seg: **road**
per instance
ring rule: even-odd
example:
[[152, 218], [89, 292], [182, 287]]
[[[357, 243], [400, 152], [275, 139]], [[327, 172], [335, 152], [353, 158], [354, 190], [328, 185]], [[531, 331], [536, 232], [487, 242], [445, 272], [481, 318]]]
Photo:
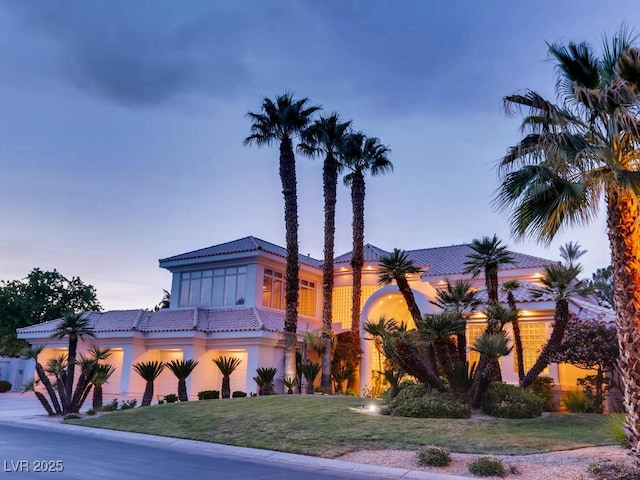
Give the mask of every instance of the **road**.
[[119, 480], [162, 479], [180, 480], [217, 479], [289, 479], [322, 480], [336, 479], [371, 480], [373, 476], [276, 462], [265, 460], [225, 456], [209, 452], [193, 453], [165, 446], [147, 446], [121, 441], [100, 438], [80, 433], [35, 428], [0, 422], [0, 478], [28, 478], [69, 479]]

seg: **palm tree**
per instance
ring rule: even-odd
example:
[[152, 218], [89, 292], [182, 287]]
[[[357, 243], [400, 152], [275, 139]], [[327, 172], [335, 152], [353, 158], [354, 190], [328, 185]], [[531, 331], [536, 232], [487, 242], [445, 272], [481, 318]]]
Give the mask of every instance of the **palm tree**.
[[308, 105], [310, 99], [304, 98], [295, 100], [290, 92], [276, 97], [274, 101], [265, 97], [262, 102], [260, 113], [247, 112], [247, 117], [252, 121], [251, 130], [252, 134], [243, 141], [245, 145], [269, 146], [278, 141], [280, 151], [279, 170], [285, 207], [286, 259], [285, 296], [286, 301], [285, 318], [285, 358], [284, 377], [295, 377], [295, 349], [297, 325], [297, 315], [299, 280], [297, 187], [293, 141], [309, 124], [311, 117], [320, 107]]
[[110, 377], [115, 371], [115, 367], [109, 364], [98, 364], [95, 369], [93, 377], [91, 381], [93, 385], [93, 391], [92, 407], [94, 411], [101, 411], [103, 406], [103, 385], [108, 382]]
[[378, 138], [365, 136], [362, 132], [349, 134], [345, 147], [344, 161], [346, 169], [350, 172], [344, 178], [344, 183], [351, 188], [352, 216], [352, 229], [353, 241], [351, 267], [353, 272], [352, 293], [352, 304], [351, 329], [358, 338], [360, 334], [361, 290], [362, 269], [364, 262], [364, 211], [366, 190], [365, 173], [375, 176], [393, 171], [393, 165], [388, 158], [390, 151], [388, 147], [381, 144]]
[[312, 394], [315, 392], [314, 383], [315, 379], [320, 371], [322, 367], [317, 363], [307, 362], [309, 363], [301, 363], [301, 371], [305, 378], [306, 382], [306, 394]]
[[426, 314], [420, 319], [416, 325], [418, 330], [425, 340], [433, 344], [438, 362], [442, 371], [445, 373], [453, 362], [457, 352], [452, 337], [457, 335], [466, 328], [464, 321], [454, 314], [449, 312], [441, 312], [434, 314]]
[[584, 296], [588, 295], [591, 291], [586, 281], [576, 279], [583, 270], [579, 265], [571, 265], [553, 264], [545, 267], [545, 274], [541, 280], [542, 286], [535, 286], [530, 289], [534, 298], [540, 298], [544, 296], [553, 295], [556, 303], [554, 317], [554, 323], [552, 333], [547, 343], [543, 348], [538, 358], [532, 367], [520, 383], [523, 388], [528, 387], [550, 363], [552, 357], [558, 350], [562, 342], [567, 325], [570, 319], [569, 304], [569, 299], [575, 295]]
[[[45, 388], [49, 396], [48, 400], [42, 394], [42, 398], [34, 389], [36, 395], [47, 411], [50, 416], [54, 414], [58, 415], [62, 414], [62, 408], [57, 396], [54, 386], [48, 377], [44, 368], [38, 361], [38, 357], [44, 348], [44, 346], [33, 346], [24, 350], [23, 355], [25, 358], [34, 360], [36, 373], [39, 381]], [[49, 401], [52, 403], [49, 406]]]
[[509, 339], [505, 331], [500, 331], [496, 333], [486, 332], [476, 339], [470, 350], [480, 353], [481, 357], [489, 360], [483, 364], [481, 361], [475, 376], [478, 379], [476, 388], [471, 388], [472, 400], [472, 405], [478, 405], [482, 394], [493, 379], [500, 377], [500, 369], [499, 358], [509, 354], [513, 348], [509, 344]]
[[[260, 367], [256, 369], [256, 376], [253, 378], [259, 388], [259, 392], [258, 392], [260, 396], [266, 395], [270, 395], [274, 394], [274, 386], [273, 382], [276, 374], [277, 374], [277, 368], [273, 367]], [[293, 384], [292, 386], [287, 388], [292, 388]]]
[[241, 362], [241, 359], [235, 357], [231, 357], [219, 356], [212, 360], [217, 366], [223, 376], [221, 392], [222, 398], [230, 398], [230, 378], [231, 374], [235, 371]]
[[335, 217], [338, 175], [342, 167], [342, 158], [351, 121], [341, 122], [337, 113], [333, 113], [330, 117], [321, 117], [302, 133], [302, 142], [298, 148], [305, 153], [311, 156], [324, 156], [323, 171], [324, 221], [324, 252], [323, 275], [323, 327], [322, 338], [324, 345], [322, 360], [322, 374], [321, 385], [331, 390], [331, 357], [332, 303], [334, 276]]
[[200, 362], [192, 359], [186, 360], [173, 360], [165, 364], [178, 380], [178, 397], [179, 401], [184, 402], [188, 401], [188, 397], [186, 385], [186, 380]]
[[569, 266], [573, 266], [575, 262], [587, 252], [586, 250], [582, 250], [580, 244], [576, 242], [571, 241], [560, 247], [560, 257], [564, 260], [565, 264]]
[[517, 279], [502, 282], [502, 289], [507, 295], [507, 301], [510, 308], [516, 312], [511, 321], [513, 332], [517, 367], [519, 382], [522, 382], [525, 374], [524, 369], [524, 361], [522, 339], [519, 323], [517, 308], [514, 295], [514, 291], [520, 288], [521, 284]]
[[420, 268], [416, 266], [404, 251], [396, 248], [393, 252], [380, 258], [378, 266], [378, 280], [379, 284], [384, 286], [392, 284], [394, 280], [406, 303], [412, 318], [416, 324], [421, 320], [422, 316], [408, 281], [407, 276], [421, 273]]
[[451, 282], [447, 279], [445, 288], [441, 290], [436, 290], [436, 299], [430, 302], [439, 307], [444, 311], [454, 314], [464, 323], [465, 328], [460, 330], [456, 335], [458, 354], [458, 360], [466, 363], [467, 357], [466, 323], [469, 318], [477, 309], [482, 303], [478, 297], [477, 290], [473, 288], [473, 281], [466, 279]]
[[82, 318], [82, 314], [69, 314], [64, 317], [49, 338], [58, 339], [68, 338], [67, 370], [64, 385], [64, 395], [61, 399], [63, 406], [63, 414], [69, 413], [73, 390], [77, 351], [78, 340], [87, 337], [95, 337], [91, 324], [88, 318]]
[[498, 303], [498, 270], [501, 265], [513, 264], [515, 261], [512, 255], [502, 243], [495, 234], [491, 238], [486, 236], [480, 239], [474, 239], [469, 246], [474, 251], [466, 257], [469, 259], [465, 262], [464, 273], [471, 273], [475, 279], [482, 271], [485, 277], [485, 281], [489, 303]]
[[630, 35], [623, 27], [618, 33], [606, 39], [600, 56], [587, 43], [551, 44], [548, 51], [556, 63], [557, 76], [556, 91], [560, 107], [533, 91], [505, 97], [506, 112], [523, 108], [528, 111], [522, 125], [525, 138], [510, 150], [499, 164], [500, 189], [495, 199], [495, 206], [512, 214], [512, 231], [518, 236], [529, 236], [548, 242], [566, 225], [584, 224], [594, 218], [601, 200], [605, 202], [615, 290], [616, 317], [620, 355], [620, 371], [624, 394], [627, 439], [634, 448], [640, 444], [640, 388], [640, 371], [633, 366], [640, 364], [640, 338], [637, 334], [640, 311], [640, 173], [638, 169], [640, 130], [636, 113], [640, 102], [638, 92], [638, 73], [640, 69], [640, 51], [631, 47]]
[[141, 362], [133, 365], [134, 370], [146, 381], [146, 385], [142, 400], [141, 407], [150, 406], [154, 392], [154, 382], [163, 371], [165, 365], [159, 361], [150, 361], [146, 362]]

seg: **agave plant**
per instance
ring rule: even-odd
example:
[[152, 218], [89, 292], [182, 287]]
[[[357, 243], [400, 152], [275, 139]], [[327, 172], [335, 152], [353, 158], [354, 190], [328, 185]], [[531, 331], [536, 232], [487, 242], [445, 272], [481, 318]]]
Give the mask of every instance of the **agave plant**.
[[164, 369], [164, 363], [157, 361], [150, 361], [148, 362], [141, 362], [133, 365], [134, 370], [146, 381], [146, 386], [141, 405], [142, 407], [150, 405], [153, 398], [154, 388], [154, 382]]
[[188, 397], [186, 385], [186, 380], [193, 371], [199, 362], [192, 359], [186, 360], [173, 360], [165, 364], [178, 380], [178, 398], [180, 402], [184, 402], [188, 401]]
[[296, 387], [297, 383], [297, 378], [292, 378], [288, 377], [282, 379], [283, 384], [287, 389], [287, 394], [292, 394], [294, 393], [293, 389]]
[[230, 375], [234, 372], [241, 362], [241, 359], [235, 357], [231, 357], [219, 356], [212, 361], [216, 364], [223, 376], [222, 383], [221, 394], [222, 392], [222, 398], [230, 398], [231, 394], [230, 389]]
[[257, 384], [259, 388], [259, 395], [270, 395], [274, 394], [274, 386], [273, 381], [278, 370], [274, 367], [261, 367], [256, 369], [257, 376], [252, 378]]
[[315, 392], [314, 385], [314, 381], [321, 369], [321, 365], [317, 363], [307, 362], [309, 363], [302, 363], [300, 367], [301, 371], [304, 376], [306, 380], [306, 394], [312, 394]]
[[115, 367], [109, 364], [98, 364], [95, 368], [94, 374], [91, 380], [94, 390], [92, 402], [92, 407], [94, 411], [101, 411], [103, 406], [103, 385], [108, 381], [110, 377], [115, 371]]

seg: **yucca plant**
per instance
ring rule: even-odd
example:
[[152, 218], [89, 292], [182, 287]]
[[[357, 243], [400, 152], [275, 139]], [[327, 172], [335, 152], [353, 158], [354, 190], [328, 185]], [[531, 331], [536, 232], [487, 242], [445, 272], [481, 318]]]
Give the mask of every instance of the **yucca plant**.
[[34, 346], [23, 351], [23, 356], [29, 359], [33, 359], [35, 364], [35, 368], [39, 382], [44, 386], [49, 396], [49, 401], [44, 396], [40, 397], [34, 389], [35, 394], [49, 415], [60, 414], [62, 413], [62, 408], [58, 399], [54, 386], [48, 377], [45, 370], [42, 365], [38, 362], [37, 358], [44, 348], [43, 346]]
[[154, 390], [154, 382], [164, 369], [164, 364], [159, 361], [151, 361], [147, 362], [141, 362], [133, 365], [134, 370], [146, 381], [146, 386], [141, 405], [141, 407], [148, 406], [150, 405], [153, 398]]
[[32, 391], [38, 399], [47, 412], [49, 416], [57, 415], [56, 414], [49, 403], [46, 397], [41, 393], [34, 389], [37, 384], [35, 380], [32, 381], [24, 385], [23, 388], [22, 393]]
[[91, 380], [94, 390], [93, 394], [92, 407], [94, 411], [101, 411], [103, 406], [103, 385], [108, 381], [110, 377], [115, 371], [115, 367], [109, 364], [98, 364], [95, 368], [94, 374]]
[[259, 395], [270, 395], [274, 394], [274, 386], [273, 381], [278, 370], [274, 367], [261, 367], [256, 369], [257, 376], [252, 378], [257, 384], [259, 388]]
[[301, 371], [304, 376], [306, 380], [306, 393], [311, 394], [315, 393], [314, 385], [314, 381], [321, 369], [320, 364], [316, 363], [309, 362], [307, 363], [302, 363], [300, 367]]
[[473, 393], [472, 404], [478, 404], [482, 395], [483, 395], [491, 380], [497, 376], [497, 372], [492, 370], [501, 368], [498, 362], [499, 357], [507, 355], [511, 352], [512, 348], [509, 344], [509, 338], [503, 330], [497, 333], [484, 333], [476, 339], [470, 350], [480, 353], [487, 360], [481, 368], [482, 360], [476, 374], [478, 387]]
[[193, 371], [199, 362], [192, 359], [186, 360], [173, 360], [165, 364], [178, 380], [178, 398], [180, 402], [184, 402], [188, 401], [188, 397], [186, 385], [186, 380]]
[[241, 359], [235, 357], [231, 357], [219, 356], [212, 360], [216, 364], [223, 376], [222, 383], [221, 394], [222, 392], [222, 398], [230, 398], [230, 375], [234, 372], [241, 362]]
[[282, 380], [283, 384], [287, 389], [287, 394], [294, 394], [293, 389], [296, 387], [297, 383], [297, 378], [283, 378]]

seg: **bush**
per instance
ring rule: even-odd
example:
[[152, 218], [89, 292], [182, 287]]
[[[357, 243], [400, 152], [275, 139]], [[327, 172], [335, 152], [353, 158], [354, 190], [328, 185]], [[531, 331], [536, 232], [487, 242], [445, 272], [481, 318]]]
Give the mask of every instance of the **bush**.
[[132, 409], [136, 407], [137, 403], [137, 400], [135, 399], [131, 399], [133, 400], [123, 401], [120, 407], [120, 410]]
[[163, 398], [166, 403], [176, 403], [178, 400], [178, 396], [175, 394], [168, 394], [163, 397]]
[[526, 389], [540, 398], [543, 404], [543, 410], [549, 412], [555, 411], [555, 406], [553, 402], [553, 390], [554, 382], [551, 377], [542, 376], [536, 378], [532, 384]]
[[477, 476], [498, 476], [502, 477], [506, 476], [506, 471], [502, 462], [502, 460], [495, 459], [491, 457], [484, 456], [468, 463], [468, 470], [473, 474]]
[[588, 399], [584, 392], [578, 391], [570, 391], [565, 394], [561, 400], [566, 409], [571, 413], [585, 413], [590, 407]]
[[316, 387], [315, 388], [315, 393], [325, 394], [329, 391], [328, 390], [326, 386], [318, 386]]
[[88, 409], [86, 412], [87, 415], [92, 416], [96, 414], [96, 411], [93, 409]]
[[419, 418], [470, 418], [470, 406], [461, 402], [452, 395], [448, 393], [442, 393], [435, 391], [430, 391], [423, 385], [415, 385], [403, 389], [389, 404], [391, 415], [395, 416]]
[[627, 446], [627, 441], [623, 426], [626, 420], [624, 413], [613, 413], [607, 417], [606, 428], [607, 435], [617, 444], [623, 446]]
[[451, 461], [451, 456], [449, 451], [442, 447], [432, 446], [427, 446], [417, 452], [417, 463], [421, 466], [447, 466]]
[[12, 385], [10, 382], [2, 380], [0, 380], [0, 393], [2, 393], [10, 391], [12, 387]]
[[537, 396], [518, 387], [501, 382], [492, 382], [483, 396], [482, 407], [483, 412], [494, 417], [517, 419], [539, 417], [542, 413], [542, 400]]
[[216, 390], [207, 390], [203, 391], [199, 391], [197, 395], [199, 400], [219, 399], [220, 397], [220, 392]]
[[592, 476], [599, 480], [635, 480], [640, 478], [640, 465], [627, 464], [622, 462], [601, 461], [588, 466], [587, 470]]
[[234, 391], [232, 394], [232, 398], [243, 398], [247, 396], [246, 392], [242, 391]]
[[118, 409], [118, 399], [113, 399], [111, 402], [105, 405], [103, 405], [102, 410], [103, 411], [114, 411]]

